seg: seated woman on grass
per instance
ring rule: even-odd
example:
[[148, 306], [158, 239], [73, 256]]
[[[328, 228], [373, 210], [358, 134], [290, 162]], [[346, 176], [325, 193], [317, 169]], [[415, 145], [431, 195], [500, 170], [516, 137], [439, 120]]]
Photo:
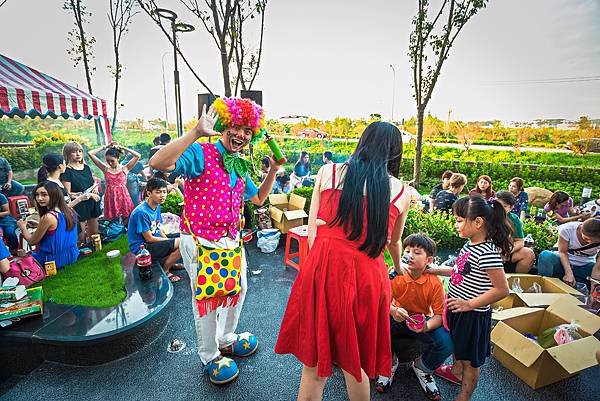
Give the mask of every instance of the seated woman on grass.
[[311, 167], [310, 158], [308, 152], [302, 151], [298, 160], [294, 167], [294, 171], [291, 173], [290, 178], [291, 184], [294, 188], [303, 186], [305, 180], [309, 180], [311, 173]]
[[38, 250], [31, 253], [42, 266], [47, 262], [54, 261], [58, 269], [77, 261], [79, 253], [77, 246], [77, 218], [75, 213], [66, 203], [61, 189], [55, 182], [45, 181], [36, 186], [34, 190], [35, 205], [40, 215], [40, 220], [36, 231], [30, 234], [27, 228], [27, 223], [23, 220], [18, 220], [17, 225], [21, 230], [23, 236], [30, 245], [38, 245]]
[[482, 175], [478, 177], [476, 185], [473, 189], [469, 191], [468, 195], [480, 195], [484, 197], [488, 201], [495, 196], [495, 192], [493, 189], [492, 182], [491, 178], [487, 175]]
[[560, 191], [555, 191], [548, 202], [544, 207], [544, 211], [550, 216], [554, 217], [559, 225], [560, 224], [576, 221], [582, 221], [588, 219], [591, 215], [591, 213], [580, 213], [573, 208], [573, 199], [566, 192]]

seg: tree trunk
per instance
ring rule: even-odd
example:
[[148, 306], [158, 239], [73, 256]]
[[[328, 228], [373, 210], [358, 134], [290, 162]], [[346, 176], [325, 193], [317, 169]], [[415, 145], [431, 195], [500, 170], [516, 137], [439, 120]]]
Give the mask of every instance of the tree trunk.
[[418, 126], [416, 145], [415, 150], [415, 154], [413, 174], [414, 183], [413, 186], [417, 189], [419, 189], [420, 181], [420, 172], [422, 153], [422, 143], [424, 120], [424, 108], [418, 108], [417, 117], [417, 128]]
[[117, 102], [118, 91], [120, 76], [119, 53], [118, 47], [114, 47], [115, 57], [115, 85], [114, 92], [113, 109], [113, 113], [111, 125], [111, 132], [115, 132], [114, 131], [116, 124], [117, 108], [118, 100]]
[[224, 93], [225, 97], [231, 97], [231, 84], [230, 79], [229, 62], [226, 50], [225, 43], [223, 43], [221, 49], [221, 61], [223, 73]]

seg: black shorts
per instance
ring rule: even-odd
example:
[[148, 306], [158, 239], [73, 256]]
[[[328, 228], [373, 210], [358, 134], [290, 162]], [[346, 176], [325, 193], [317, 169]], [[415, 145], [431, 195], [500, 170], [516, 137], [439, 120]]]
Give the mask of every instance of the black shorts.
[[175, 239], [168, 239], [159, 242], [145, 243], [145, 247], [150, 253], [154, 261], [158, 261], [164, 267], [164, 262], [167, 257], [175, 251]]
[[505, 273], [516, 273], [516, 269], [517, 263], [513, 262], [512, 259], [512, 255], [511, 253], [509, 260], [503, 262], [503, 265]]
[[486, 358], [491, 355], [491, 342], [490, 338], [491, 326], [491, 309], [485, 312], [471, 311], [454, 313], [447, 309], [446, 315], [449, 329], [454, 346], [454, 354], [456, 360], [470, 361], [472, 367], [477, 368], [481, 367], [485, 362]]

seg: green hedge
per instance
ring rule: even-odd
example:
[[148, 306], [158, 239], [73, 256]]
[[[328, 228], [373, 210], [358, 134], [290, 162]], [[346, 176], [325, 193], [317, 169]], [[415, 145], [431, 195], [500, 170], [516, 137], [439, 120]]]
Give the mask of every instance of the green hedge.
[[[449, 215], [435, 211], [432, 213], [427, 213], [411, 208], [408, 213], [403, 235], [403, 238], [414, 233], [423, 232], [432, 238], [436, 243], [439, 249], [459, 250], [466, 241], [459, 237], [455, 227], [455, 220], [453, 215]], [[539, 252], [545, 249], [551, 248], [556, 242], [558, 238], [556, 228], [551, 222], [547, 221], [540, 224], [536, 223], [534, 219], [526, 219], [524, 223], [524, 231], [526, 235], [531, 234], [535, 241], [535, 251]], [[305, 209], [306, 213], [309, 213], [313, 187], [300, 187], [292, 192], [307, 198]]]

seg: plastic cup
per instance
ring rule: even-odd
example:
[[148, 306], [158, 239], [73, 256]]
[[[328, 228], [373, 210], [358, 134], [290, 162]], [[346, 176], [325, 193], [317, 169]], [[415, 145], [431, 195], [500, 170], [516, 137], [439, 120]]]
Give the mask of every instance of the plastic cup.
[[407, 326], [411, 329], [417, 331], [421, 331], [423, 328], [425, 324], [426, 319], [424, 314], [412, 314], [411, 316], [410, 314], [410, 319], [406, 319]]

